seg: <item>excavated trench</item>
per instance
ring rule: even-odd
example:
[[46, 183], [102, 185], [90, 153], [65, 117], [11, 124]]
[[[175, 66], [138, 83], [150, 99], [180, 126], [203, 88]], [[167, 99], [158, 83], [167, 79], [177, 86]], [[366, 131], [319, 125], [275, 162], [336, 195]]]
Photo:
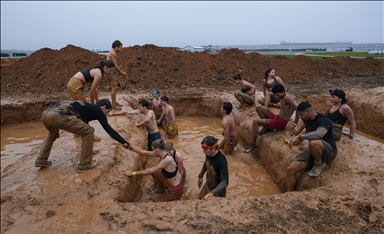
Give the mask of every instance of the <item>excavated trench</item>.
[[[275, 193], [285, 192], [285, 174], [289, 159], [298, 153], [297, 149], [291, 150], [284, 144], [283, 140], [289, 137], [286, 131], [266, 134], [258, 138], [259, 148], [250, 154], [243, 154], [244, 147], [252, 138], [251, 128], [253, 119], [258, 117], [253, 106], [244, 112], [233, 110], [241, 140], [233, 155], [243, 159], [249, 155], [268, 173], [271, 180], [280, 190]], [[102, 129], [98, 123], [91, 123], [99, 135], [105, 140], [95, 145], [95, 151], [102, 151], [94, 157], [104, 161], [104, 157], [113, 152], [113, 160], [107, 160], [107, 167], [100, 165], [102, 172], [110, 175], [104, 181], [115, 188], [115, 199], [121, 202], [131, 202], [138, 201], [136, 197], [143, 197], [142, 184], [143, 177], [124, 178], [117, 171], [123, 168], [130, 170], [141, 170], [153, 164], [153, 160], [127, 151], [115, 143]], [[198, 118], [215, 118], [220, 122], [221, 115], [220, 110], [223, 101], [230, 101], [236, 106], [237, 102], [231, 94], [216, 92], [203, 92], [195, 90], [181, 94], [170, 93], [166, 94], [170, 97], [170, 103], [174, 108], [177, 116], [188, 116]], [[55, 102], [42, 101], [32, 103], [10, 104], [2, 105], [2, 123], [4, 124], [22, 121], [38, 120], [41, 113], [45, 108]], [[124, 138], [128, 139], [131, 143], [145, 148], [147, 144], [146, 134], [145, 130], [133, 126], [134, 121], [127, 121], [127, 117], [110, 117], [110, 123]], [[321, 178], [311, 179], [307, 177], [305, 172], [298, 175], [297, 190], [302, 190], [319, 187], [322, 183]], [[130, 108], [136, 109], [139, 100], [144, 98], [151, 101], [151, 96], [141, 95], [122, 95], [120, 101]], [[309, 95], [304, 98], [310, 102], [321, 112], [327, 109], [329, 105], [323, 101], [329, 96]], [[349, 103], [353, 109], [359, 109], [361, 105], [357, 99]], [[63, 131], [62, 135], [67, 145], [71, 136]], [[365, 110], [378, 111], [376, 106], [369, 107], [369, 103], [364, 106]], [[79, 150], [80, 140], [75, 138], [76, 145], [72, 154]], [[38, 147], [30, 154], [36, 157]], [[374, 128], [369, 125], [370, 121], [366, 121], [366, 128]], [[56, 154], [53, 160], [60, 160], [60, 156]], [[193, 173], [187, 173], [188, 177], [194, 178]], [[163, 131], [161, 130], [164, 139], [168, 140]], [[345, 128], [344, 133], [349, 132], [349, 128]], [[105, 147], [109, 146], [110, 150], [104, 151]], [[74, 163], [77, 159], [65, 159], [70, 160]], [[302, 97], [297, 97], [299, 103]], [[277, 114], [278, 109], [272, 109]], [[357, 117], [357, 123], [362, 120]], [[187, 152], [187, 146], [182, 151]], [[217, 129], [217, 134], [222, 130]], [[188, 200], [194, 196], [188, 196]], [[201, 156], [198, 160], [203, 160]]]

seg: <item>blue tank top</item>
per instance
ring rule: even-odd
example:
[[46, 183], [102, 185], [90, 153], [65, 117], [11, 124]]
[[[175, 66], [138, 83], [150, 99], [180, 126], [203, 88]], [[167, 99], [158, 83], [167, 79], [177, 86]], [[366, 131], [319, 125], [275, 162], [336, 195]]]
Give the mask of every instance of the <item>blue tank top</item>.
[[345, 123], [347, 119], [347, 117], [343, 116], [340, 112], [339, 110], [343, 104], [341, 104], [337, 110], [332, 113], [330, 113], [330, 109], [333, 107], [331, 107], [326, 115], [332, 122], [332, 123], [339, 124], [343, 126]]

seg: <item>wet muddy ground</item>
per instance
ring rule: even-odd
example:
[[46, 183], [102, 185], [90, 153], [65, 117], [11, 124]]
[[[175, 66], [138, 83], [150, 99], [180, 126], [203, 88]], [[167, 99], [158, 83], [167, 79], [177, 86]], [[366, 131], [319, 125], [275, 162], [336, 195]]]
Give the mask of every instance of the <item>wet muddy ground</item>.
[[[122, 148], [105, 133], [98, 131], [103, 140], [94, 146], [100, 152], [94, 157], [102, 162], [95, 170], [80, 174], [76, 173], [75, 168], [77, 164], [80, 141], [75, 139], [77, 147], [73, 147], [73, 135], [63, 132], [52, 152], [53, 167], [41, 170], [32, 166], [38, 152], [37, 147], [13, 164], [2, 170], [1, 201], [1, 233], [25, 232], [34, 233], [99, 233], [112, 232], [135, 233], [204, 233], [208, 230], [213, 233], [253, 232], [260, 233], [382, 233], [384, 229], [383, 194], [384, 162], [382, 154], [384, 147], [382, 143], [357, 134], [352, 145], [345, 145], [338, 141], [338, 156], [328, 170], [324, 172], [320, 178], [310, 179], [303, 174], [300, 178], [299, 192], [285, 192], [284, 174], [288, 160], [298, 152], [298, 147], [290, 151], [282, 140], [288, 136], [286, 132], [268, 133], [258, 139], [259, 149], [249, 154], [269, 175], [274, 184], [284, 193], [272, 195], [250, 195], [246, 197], [236, 195], [202, 201], [194, 198], [194, 189], [191, 189], [187, 199], [171, 203], [150, 201], [149, 195], [143, 198], [148, 202], [133, 202], [139, 193], [132, 188], [139, 188], [142, 180], [129, 180], [120, 175], [121, 169], [130, 168], [134, 170], [142, 168], [145, 164], [138, 155]], [[298, 101], [309, 100], [319, 111], [326, 110], [330, 106], [327, 90], [331, 88], [342, 88], [346, 91], [350, 106], [355, 112], [357, 123], [357, 129], [367, 135], [382, 138], [383, 109], [384, 92], [383, 77], [358, 77], [346, 79], [312, 80], [306, 82], [286, 83], [287, 92], [292, 93]], [[174, 105], [177, 116], [204, 116], [220, 118], [218, 108], [223, 100], [238, 104], [231, 93], [239, 87], [217, 87], [193, 88], [185, 90], [165, 90], [165, 94], [170, 97], [170, 104]], [[145, 131], [139, 129], [124, 118], [115, 118], [112, 126], [117, 129], [134, 144], [145, 146]], [[233, 111], [242, 137], [239, 149], [250, 140], [250, 124], [257, 116], [253, 107], [244, 112]], [[118, 92], [118, 101], [135, 108], [140, 98], [150, 98], [150, 89], [145, 92], [129, 93]], [[17, 102], [15, 97], [13, 107], [19, 110], [16, 115], [31, 119], [34, 114], [26, 116], [23, 102]], [[48, 105], [36, 96], [30, 101], [35, 104], [36, 116]], [[246, 193], [248, 185], [233, 188]], [[191, 173], [187, 172], [191, 182], [195, 179], [191, 168]], [[2, 104], [2, 112], [11, 108]], [[91, 123], [96, 128], [101, 127], [96, 123]], [[232, 157], [243, 157], [235, 153]], [[345, 128], [343, 133], [348, 133], [349, 129]]]

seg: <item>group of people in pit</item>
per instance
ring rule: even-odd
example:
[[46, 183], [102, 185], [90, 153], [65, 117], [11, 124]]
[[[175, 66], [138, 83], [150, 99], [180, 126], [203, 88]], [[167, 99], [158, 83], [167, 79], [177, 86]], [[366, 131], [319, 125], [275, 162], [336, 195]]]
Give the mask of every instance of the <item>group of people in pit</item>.
[[[116, 69], [122, 77], [126, 78], [127, 74], [120, 69], [117, 64], [117, 55], [122, 49], [121, 41], [115, 40], [112, 45], [112, 49], [107, 56], [107, 60], [103, 60], [100, 65], [82, 70], [75, 74], [69, 81], [67, 85], [68, 96], [72, 99], [59, 102], [47, 108], [42, 114], [41, 120], [48, 132], [42, 144], [40, 152], [35, 162], [36, 167], [48, 167], [53, 163], [48, 160], [54, 142], [59, 136], [59, 128], [82, 137], [80, 161], [77, 167], [78, 173], [96, 167], [99, 163], [93, 160], [93, 140], [100, 140], [94, 134], [94, 128], [88, 124], [93, 120], [98, 120], [107, 133], [124, 147], [142, 155], [159, 157], [159, 163], [154, 167], [139, 171], [131, 171], [123, 170], [122, 174], [129, 176], [135, 176], [151, 174], [161, 192], [166, 192], [168, 200], [178, 200], [182, 196], [186, 173], [181, 155], [173, 147], [171, 143], [165, 143], [157, 127], [164, 127], [168, 137], [173, 138], [177, 136], [178, 130], [175, 120], [174, 108], [168, 103], [169, 99], [165, 96], [161, 97], [159, 90], [153, 90], [152, 111], [147, 100], [140, 100], [137, 110], [111, 113], [112, 109], [122, 110], [122, 106], [116, 102], [117, 80], [113, 73]], [[286, 92], [281, 79], [275, 76], [275, 69], [268, 69], [262, 82], [264, 97], [258, 100], [259, 105], [255, 106], [260, 118], [253, 120], [253, 141], [245, 148], [245, 152], [249, 152], [257, 148], [256, 140], [258, 135], [271, 131], [287, 130], [291, 131], [292, 135], [288, 142], [291, 147], [304, 139], [308, 139], [308, 149], [305, 150], [292, 161], [287, 170], [287, 191], [293, 191], [296, 183], [296, 173], [311, 167], [309, 175], [316, 178], [337, 155], [335, 140], [340, 139], [344, 123], [348, 120], [350, 124], [350, 134], [344, 142], [350, 142], [353, 138], [356, 127], [353, 111], [348, 107], [344, 91], [338, 89], [330, 90], [332, 106], [325, 115], [316, 112], [308, 101], [297, 104], [293, 98]], [[201, 190], [199, 198], [205, 199], [211, 196], [225, 197], [228, 184], [228, 165], [224, 154], [232, 153], [237, 144], [239, 139], [232, 110], [231, 102], [224, 102], [221, 108], [223, 116], [222, 123], [224, 139], [219, 143], [218, 139], [212, 136], [205, 137], [201, 143], [202, 149], [206, 159], [198, 176], [198, 185], [201, 189], [204, 174], [206, 174], [206, 182]], [[148, 133], [148, 151], [132, 145], [117, 133], [108, 123], [107, 116], [122, 115], [133, 115], [140, 115], [141, 121], [135, 123], [136, 126], [144, 126]], [[240, 74], [233, 77], [234, 82], [242, 87], [240, 91], [234, 94], [240, 104], [237, 108], [241, 111], [248, 108], [255, 103], [255, 97], [256, 87], [247, 81], [242, 80]], [[112, 89], [111, 95], [112, 103], [107, 99], [99, 99], [97, 90], [99, 82], [104, 75], [108, 75]], [[90, 93], [90, 102], [87, 102], [83, 92], [85, 83], [92, 83]], [[279, 114], [275, 115], [267, 108], [272, 106], [280, 108]], [[296, 110], [294, 124], [288, 122]], [[259, 125], [264, 127], [259, 131]]]

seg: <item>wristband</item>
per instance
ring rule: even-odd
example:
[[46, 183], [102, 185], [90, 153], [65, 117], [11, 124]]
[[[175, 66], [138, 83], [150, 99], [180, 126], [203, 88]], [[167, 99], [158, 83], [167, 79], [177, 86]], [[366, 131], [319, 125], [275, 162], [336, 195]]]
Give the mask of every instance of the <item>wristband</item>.
[[138, 175], [137, 174], [137, 172], [135, 171], [131, 174], [134, 176]]
[[293, 126], [296, 127], [298, 125], [295, 123], [293, 123]]

